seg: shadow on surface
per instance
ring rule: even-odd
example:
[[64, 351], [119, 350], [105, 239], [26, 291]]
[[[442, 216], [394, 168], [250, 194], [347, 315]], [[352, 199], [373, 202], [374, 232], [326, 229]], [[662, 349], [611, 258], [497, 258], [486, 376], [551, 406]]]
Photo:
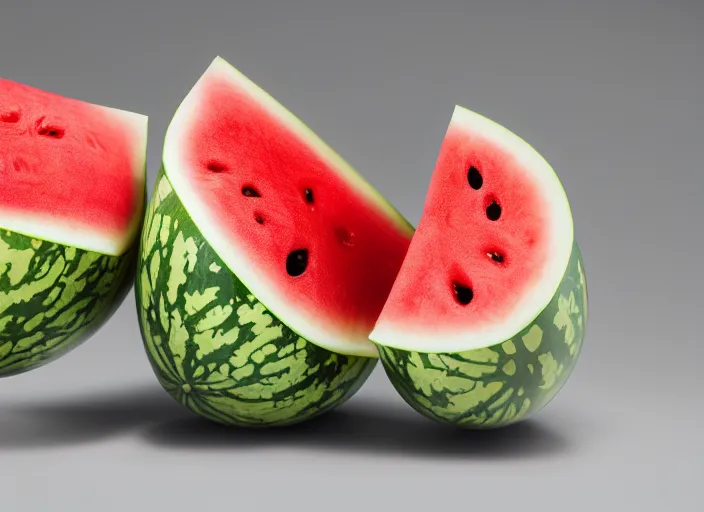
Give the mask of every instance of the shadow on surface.
[[465, 431], [434, 423], [411, 410], [394, 409], [377, 402], [364, 402], [358, 399], [337, 410], [307, 422], [284, 428], [255, 430], [222, 426], [194, 416], [175, 419], [144, 430], [146, 440], [161, 447], [186, 449], [249, 450], [282, 446], [286, 447], [336, 451], [345, 450], [366, 454], [440, 458], [520, 458], [549, 456], [569, 450], [570, 441], [547, 426], [533, 420], [492, 431]]
[[0, 450], [24, 450], [93, 442], [121, 434], [129, 430], [144, 427], [148, 424], [189, 417], [188, 412], [176, 403], [159, 386], [147, 386], [143, 387], [127, 389], [118, 393], [93, 394], [75, 398], [64, 398], [24, 404], [10, 404], [0, 409]]
[[0, 451], [38, 449], [100, 441], [132, 431], [153, 446], [174, 449], [252, 450], [282, 447], [330, 451], [348, 451], [369, 454], [440, 458], [523, 458], [549, 456], [570, 450], [570, 440], [540, 421], [532, 420], [494, 431], [465, 431], [437, 424], [404, 407], [390, 407], [388, 403], [357, 398], [339, 409], [307, 422], [285, 428], [249, 429], [222, 426], [196, 416], [176, 403], [159, 386], [147, 386], [114, 393], [96, 394], [70, 399], [62, 398], [26, 404], [10, 404], [0, 409]]

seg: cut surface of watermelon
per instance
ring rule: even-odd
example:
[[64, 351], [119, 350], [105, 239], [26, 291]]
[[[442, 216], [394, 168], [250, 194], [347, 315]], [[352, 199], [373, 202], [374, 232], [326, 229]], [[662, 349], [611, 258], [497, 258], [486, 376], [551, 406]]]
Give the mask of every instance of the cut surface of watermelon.
[[514, 133], [481, 115], [457, 106], [454, 111], [439, 154], [426, 199], [422, 217], [396, 281], [370, 338], [380, 345], [413, 351], [453, 353], [491, 346], [507, 340], [533, 321], [550, 303], [563, 279], [573, 249], [573, 225], [569, 203], [557, 175], [539, 153]]
[[168, 130], [164, 148], [163, 170], [196, 226], [221, 259], [254, 296], [293, 331], [316, 345], [341, 353], [376, 357], [377, 351], [367, 338], [387, 297], [414, 232], [409, 223], [360, 176], [349, 165], [287, 109], [220, 57], [216, 58], [180, 106]]
[[145, 116], [77, 100], [0, 78], [0, 173], [3, 185], [0, 189], [0, 228], [60, 244], [109, 255], [120, 255], [128, 249], [136, 238], [144, 210], [144, 197], [147, 120]]

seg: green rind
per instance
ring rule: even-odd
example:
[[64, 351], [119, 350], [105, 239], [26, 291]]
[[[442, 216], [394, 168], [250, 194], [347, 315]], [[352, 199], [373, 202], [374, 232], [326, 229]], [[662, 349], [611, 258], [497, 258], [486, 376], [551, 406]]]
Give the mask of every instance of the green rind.
[[541, 409], [556, 396], [570, 375], [580, 354], [587, 321], [588, 296], [582, 257], [578, 246], [575, 242], [565, 275], [553, 299], [533, 322], [512, 338], [494, 346], [457, 353], [424, 353], [397, 349], [377, 345], [383, 366], [394, 387], [410, 406], [431, 419], [465, 428], [478, 429], [495, 428], [514, 423]]
[[131, 287], [135, 270], [136, 246], [121, 256], [111, 256], [41, 240], [3, 229], [0, 233], [0, 378], [14, 375], [34, 369], [60, 357], [84, 342], [111, 317]]
[[157, 179], [154, 194], [148, 208], [142, 236], [136, 280], [136, 297], [139, 321], [144, 345], [152, 367], [160, 383], [173, 398], [197, 414], [222, 424], [244, 426], [279, 426], [297, 423], [321, 414], [344, 402], [358, 390], [376, 365], [376, 359], [338, 354], [317, 346], [297, 335], [263, 306], [224, 264], [196, 227], [162, 171]]

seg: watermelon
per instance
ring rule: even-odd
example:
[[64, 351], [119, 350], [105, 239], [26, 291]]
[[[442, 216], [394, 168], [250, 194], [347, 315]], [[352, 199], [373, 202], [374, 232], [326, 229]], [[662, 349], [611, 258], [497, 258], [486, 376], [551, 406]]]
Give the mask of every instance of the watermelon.
[[9, 376], [39, 367], [66, 353], [87, 339], [110, 317], [132, 286], [136, 260], [137, 242], [145, 207], [145, 172], [147, 118], [141, 115], [81, 101], [0, 78], [0, 173], [3, 185], [0, 189], [0, 376]]
[[199, 415], [221, 424], [257, 427], [290, 425], [312, 418], [344, 402], [358, 390], [377, 363], [379, 353], [368, 337], [384, 304], [410, 243], [413, 228], [381, 195], [299, 119], [220, 56], [213, 61], [177, 109], [165, 136], [162, 164], [143, 227], [136, 280], [136, 300], [144, 346], [158, 381], [174, 399]]
[[566, 193], [553, 169], [535, 149], [504, 126], [457, 105], [444, 138], [429, 187], [421, 220], [387, 301], [369, 338], [379, 347], [381, 362], [395, 389], [413, 408], [431, 419], [465, 428], [496, 428], [516, 422], [545, 406], [557, 393], [571, 374], [580, 353], [587, 319], [587, 291], [583, 262], [574, 234], [572, 215]]

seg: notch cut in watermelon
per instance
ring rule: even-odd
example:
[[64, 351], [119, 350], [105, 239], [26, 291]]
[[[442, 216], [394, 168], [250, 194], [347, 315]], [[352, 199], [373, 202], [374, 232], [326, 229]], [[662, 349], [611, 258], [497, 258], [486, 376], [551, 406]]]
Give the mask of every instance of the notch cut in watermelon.
[[141, 115], [77, 100], [0, 78], [0, 174], [3, 184], [0, 188], [0, 228], [62, 245], [114, 256], [122, 255], [134, 242], [141, 223], [144, 210], [147, 118]]
[[163, 161], [164, 172], [188, 214], [217, 255], [258, 300], [295, 333], [317, 345], [339, 353], [377, 357], [377, 351], [368, 338], [400, 267], [414, 228], [362, 178], [348, 164], [289, 111], [219, 56], [194, 86], [175, 114], [166, 136]]
[[370, 338], [381, 346], [421, 352], [457, 353], [491, 346], [509, 339], [531, 323], [550, 303], [563, 280], [572, 253], [574, 240], [572, 217], [567, 197], [555, 172], [538, 152], [512, 132], [483, 116], [457, 106], [447, 130], [430, 184], [422, 217], [396, 281]]

